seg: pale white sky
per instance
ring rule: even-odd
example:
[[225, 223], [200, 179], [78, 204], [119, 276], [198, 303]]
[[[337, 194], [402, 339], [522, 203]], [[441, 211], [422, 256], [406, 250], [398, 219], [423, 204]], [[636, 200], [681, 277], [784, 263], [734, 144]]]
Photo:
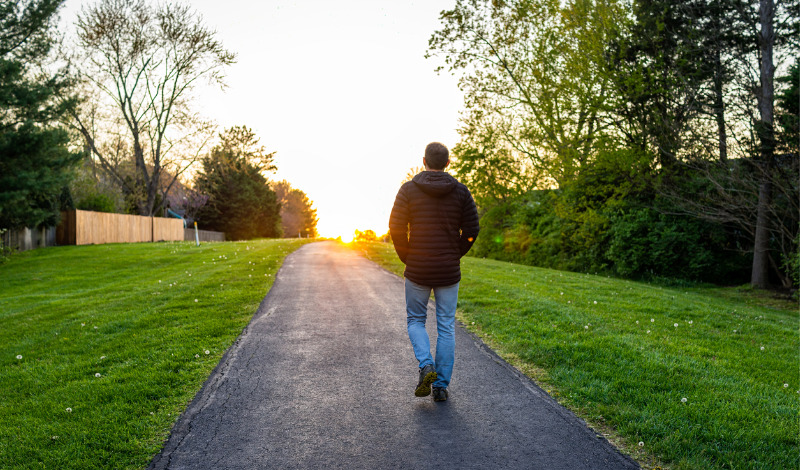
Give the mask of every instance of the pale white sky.
[[[453, 7], [454, 0], [399, 1], [391, 0], [290, 1], [196, 0], [189, 2], [217, 32], [226, 48], [238, 54], [238, 63], [227, 70], [227, 91], [203, 90], [197, 103], [198, 110], [224, 127], [243, 124], [253, 128], [268, 151], [276, 151], [278, 172], [272, 179], [285, 179], [312, 198], [320, 219], [318, 228], [323, 236], [351, 235], [355, 229], [371, 229], [380, 235], [388, 231], [388, 218], [399, 184], [411, 167], [420, 166], [424, 148], [430, 141], [439, 141], [451, 148], [458, 140], [457, 128], [462, 99], [455, 77], [433, 72], [440, 60], [424, 58], [429, 37], [439, 26], [439, 12]], [[61, 20], [72, 22], [83, 1], [67, 0]]]

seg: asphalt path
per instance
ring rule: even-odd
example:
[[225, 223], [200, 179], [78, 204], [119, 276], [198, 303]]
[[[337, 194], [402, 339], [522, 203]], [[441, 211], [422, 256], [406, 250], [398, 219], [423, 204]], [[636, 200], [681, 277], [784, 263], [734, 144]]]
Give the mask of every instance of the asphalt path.
[[[634, 469], [639, 467], [488, 348], [459, 324], [456, 331], [456, 359], [448, 402], [433, 402], [431, 397], [417, 398], [413, 394], [418, 378], [418, 368], [406, 332], [403, 280], [334, 242], [307, 244], [287, 257], [274, 284], [251, 321], [179, 419], [161, 453], [151, 462], [151, 469], [537, 469], [549, 470]], [[428, 324], [431, 341], [435, 345], [435, 316], [430, 303]]]

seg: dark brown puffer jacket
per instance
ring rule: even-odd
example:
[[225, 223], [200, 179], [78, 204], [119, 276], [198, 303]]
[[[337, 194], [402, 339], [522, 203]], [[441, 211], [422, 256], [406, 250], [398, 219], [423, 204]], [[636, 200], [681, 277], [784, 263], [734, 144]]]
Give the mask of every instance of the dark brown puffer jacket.
[[461, 281], [460, 258], [468, 252], [479, 232], [479, 221], [475, 203], [467, 187], [446, 172], [423, 171], [401, 187], [397, 194], [390, 218], [389, 226], [395, 249], [400, 259], [406, 264], [404, 276], [417, 284], [432, 287], [448, 286]]

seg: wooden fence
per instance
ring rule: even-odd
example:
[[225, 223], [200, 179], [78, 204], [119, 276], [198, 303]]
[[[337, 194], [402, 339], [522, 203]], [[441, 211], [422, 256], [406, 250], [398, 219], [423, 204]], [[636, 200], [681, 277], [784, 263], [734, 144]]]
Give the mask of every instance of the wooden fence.
[[59, 245], [77, 245], [115, 243], [125, 243], [167, 241], [184, 241], [184, 228], [181, 219], [142, 216], [77, 210], [62, 212], [62, 220], [56, 231], [56, 240]]
[[34, 229], [25, 228], [14, 230], [7, 230], [2, 233], [2, 246], [16, 249], [19, 251], [25, 251], [41, 247], [52, 246], [56, 244], [56, 227], [42, 227]]

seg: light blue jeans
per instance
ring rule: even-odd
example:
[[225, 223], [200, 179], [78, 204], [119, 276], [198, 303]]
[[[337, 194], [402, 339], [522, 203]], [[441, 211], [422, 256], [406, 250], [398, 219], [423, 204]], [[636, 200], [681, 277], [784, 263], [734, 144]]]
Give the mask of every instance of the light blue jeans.
[[[450, 382], [454, 362], [455, 346], [455, 315], [457, 303], [459, 283], [443, 287], [426, 287], [405, 279], [405, 292], [407, 316], [407, 328], [409, 337], [420, 368], [430, 364], [434, 365], [438, 377], [432, 387], [447, 388]], [[430, 346], [430, 340], [425, 327], [427, 315], [427, 306], [432, 290], [435, 300], [437, 324], [437, 336], [435, 362], [431, 355]]]

